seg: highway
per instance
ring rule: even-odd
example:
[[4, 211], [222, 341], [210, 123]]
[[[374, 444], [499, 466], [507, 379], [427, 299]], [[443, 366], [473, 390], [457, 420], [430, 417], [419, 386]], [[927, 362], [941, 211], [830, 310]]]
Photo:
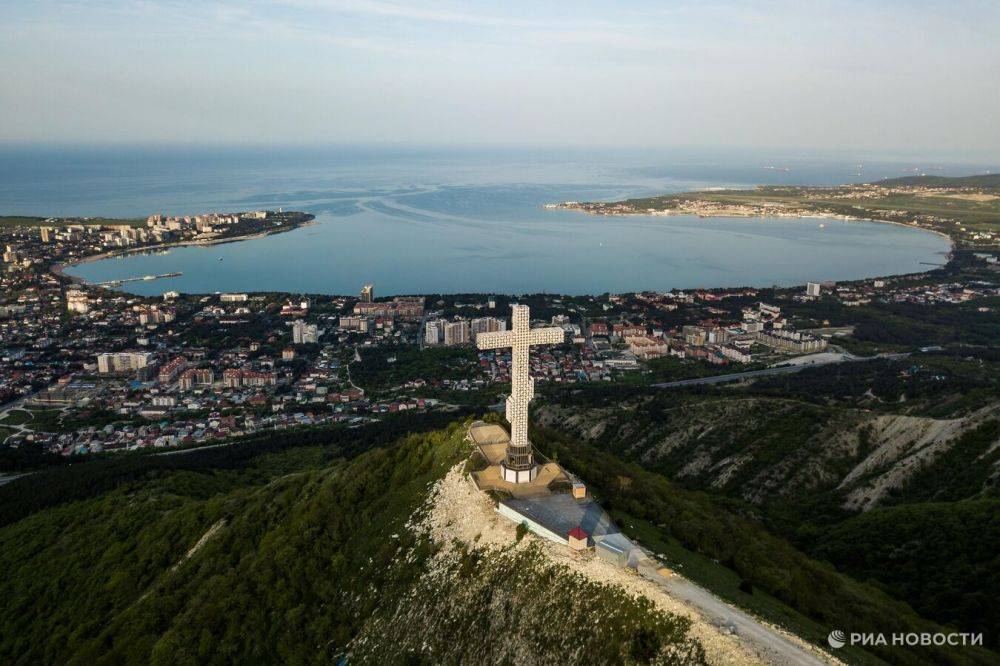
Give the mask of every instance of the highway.
[[782, 365], [757, 370], [698, 378], [651, 384], [654, 388], [672, 388], [699, 385], [708, 385], [733, 382], [768, 376], [795, 373], [806, 369], [847, 362], [855, 362], [868, 361], [876, 359], [888, 359], [892, 360], [909, 356], [909, 353], [891, 354], [882, 354], [872, 357], [860, 357], [844, 353], [826, 359], [792, 365]]

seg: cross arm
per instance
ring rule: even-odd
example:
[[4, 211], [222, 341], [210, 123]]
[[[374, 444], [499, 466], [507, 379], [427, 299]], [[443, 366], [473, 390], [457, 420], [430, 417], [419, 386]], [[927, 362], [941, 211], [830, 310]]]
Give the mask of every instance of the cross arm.
[[529, 344], [533, 345], [540, 344], [560, 344], [564, 342], [565, 338], [565, 331], [561, 328], [548, 327], [550, 328], [543, 328], [531, 329], [529, 333]]
[[514, 343], [513, 336], [511, 331], [498, 331], [496, 332], [485, 332], [476, 334], [476, 346], [482, 350], [509, 347]]

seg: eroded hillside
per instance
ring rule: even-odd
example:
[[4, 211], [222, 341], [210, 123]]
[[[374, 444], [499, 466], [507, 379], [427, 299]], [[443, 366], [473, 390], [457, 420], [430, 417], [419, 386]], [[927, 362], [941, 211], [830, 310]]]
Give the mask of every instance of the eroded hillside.
[[994, 518], [1000, 510], [1000, 408], [995, 361], [988, 349], [894, 363], [855, 364], [852, 368], [817, 369], [742, 386], [698, 390], [638, 391], [609, 387], [589, 393], [578, 388], [550, 392], [534, 416], [539, 423], [622, 460], [635, 463], [686, 488], [704, 491], [717, 503], [760, 522], [811, 555], [861, 580], [873, 580], [929, 618], [985, 633], [988, 646], [997, 644], [992, 628], [1000, 625], [1000, 581], [996, 576], [995, 554], [1000, 546], [1000, 526]]
[[785, 500], [817, 491], [834, 492], [845, 509], [868, 510], [903, 491], [916, 473], [930, 470], [970, 434], [980, 433], [987, 439], [971, 459], [981, 468], [981, 485], [969, 491], [975, 496], [994, 488], [1000, 467], [996, 441], [988, 437], [996, 428], [990, 424], [1000, 417], [999, 404], [991, 404], [963, 417], [947, 419], [880, 413], [856, 409], [832, 409], [789, 399], [737, 396], [720, 398], [682, 399], [673, 404], [651, 399], [638, 399], [601, 408], [583, 409], [550, 403], [538, 408], [536, 418], [539, 422], [648, 465], [690, 485], [731, 494], [756, 504]]

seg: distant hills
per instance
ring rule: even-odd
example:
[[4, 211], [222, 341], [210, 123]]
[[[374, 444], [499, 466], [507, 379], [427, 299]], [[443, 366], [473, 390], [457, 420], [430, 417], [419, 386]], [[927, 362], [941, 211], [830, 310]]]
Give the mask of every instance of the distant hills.
[[966, 187], [990, 189], [1000, 189], [1000, 174], [981, 174], [977, 175], [958, 177], [934, 176], [923, 175], [884, 179], [876, 182], [875, 184], [889, 186], [947, 187], [952, 188], [962, 188]]

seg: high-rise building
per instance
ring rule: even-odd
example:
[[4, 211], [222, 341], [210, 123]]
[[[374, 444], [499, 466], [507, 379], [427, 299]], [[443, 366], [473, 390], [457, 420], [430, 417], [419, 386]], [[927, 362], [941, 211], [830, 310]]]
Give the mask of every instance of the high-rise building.
[[812, 297], [819, 297], [821, 294], [821, 285], [818, 283], [808, 282], [806, 288], [806, 295]]
[[370, 283], [363, 285], [360, 295], [360, 299], [362, 302], [369, 303], [373, 302], [374, 298], [374, 285]]
[[449, 346], [458, 345], [467, 343], [471, 341], [470, 329], [470, 325], [468, 321], [459, 321], [455, 322], [449, 322], [445, 324], [444, 331], [444, 345]]
[[470, 325], [473, 342], [479, 333], [496, 332], [506, 330], [506, 320], [493, 317], [474, 318]]
[[427, 322], [425, 326], [425, 344], [430, 345], [437, 345], [441, 343], [444, 325], [444, 322], [439, 320], [433, 320]]
[[40, 231], [41, 241], [45, 243], [49, 243], [51, 239], [52, 228], [43, 226], [44, 227], [40, 227]]

